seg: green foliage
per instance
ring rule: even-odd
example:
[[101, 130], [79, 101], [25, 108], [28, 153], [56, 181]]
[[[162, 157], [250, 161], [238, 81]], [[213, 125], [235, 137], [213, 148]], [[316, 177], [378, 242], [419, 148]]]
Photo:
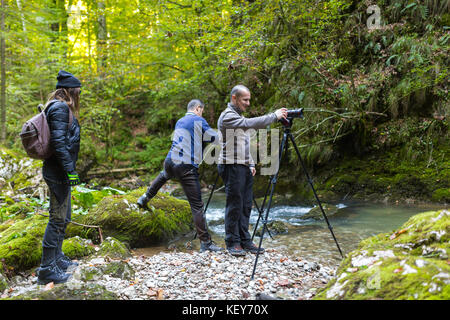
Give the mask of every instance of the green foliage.
[[23, 120], [35, 112], [34, 107], [53, 90], [58, 69], [65, 68], [77, 75], [83, 84], [80, 118], [83, 129], [83, 143], [82, 163], [111, 167], [148, 167], [158, 171], [170, 144], [169, 137], [178, 118], [182, 116], [189, 100], [199, 98], [206, 102], [204, 117], [213, 127], [228, 98], [229, 90], [237, 83], [244, 83], [252, 91], [252, 106], [246, 116], [260, 115], [284, 106], [291, 108], [305, 107], [305, 119], [294, 124], [293, 131], [310, 168], [319, 167], [336, 157], [363, 153], [373, 146], [368, 133], [381, 122], [419, 116], [428, 118], [448, 116], [448, 52], [449, 46], [447, 1], [378, 0], [374, 2], [381, 9], [381, 27], [372, 31], [367, 28], [367, 3], [347, 0], [318, 1], [276, 0], [235, 1], [227, 0], [128, 1], [100, 2], [89, 0], [80, 1], [77, 8], [74, 2], [38, 0], [24, 3], [22, 10], [16, 10], [17, 3], [8, 0], [7, 41], [8, 144], [21, 148], [16, 134]]

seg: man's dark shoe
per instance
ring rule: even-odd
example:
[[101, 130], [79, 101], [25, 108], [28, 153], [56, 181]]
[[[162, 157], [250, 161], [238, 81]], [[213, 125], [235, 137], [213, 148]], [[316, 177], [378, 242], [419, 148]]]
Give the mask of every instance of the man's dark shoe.
[[74, 261], [73, 261], [66, 256], [64, 255], [63, 255], [58, 258], [57, 257], [56, 263], [59, 268], [64, 272], [70, 272], [78, 266], [78, 263]]
[[144, 194], [144, 195], [140, 197], [137, 201], [137, 203], [140, 208], [148, 210], [148, 208], [147, 203], [148, 203], [150, 199], [148, 198], [146, 194]]
[[[256, 244], [250, 243], [252, 244], [244, 245], [242, 246], [243, 250], [244, 250], [253, 254], [259, 253], [258, 252], [258, 246], [254, 245]], [[265, 252], [265, 249], [261, 247], [259, 250], [259, 252], [260, 254]]]
[[231, 255], [236, 256], [245, 256], [246, 254], [246, 252], [241, 248], [243, 247], [236, 245], [238, 246], [228, 247], [227, 250]]
[[51, 282], [55, 284], [63, 283], [67, 281], [70, 277], [71, 275], [63, 272], [57, 265], [55, 261], [48, 266], [44, 267], [40, 267], [38, 270], [38, 284], [42, 285], [43, 284], [47, 284]]
[[218, 246], [212, 241], [212, 240], [204, 242], [202, 240], [201, 243], [200, 252], [201, 252], [209, 251], [216, 252], [224, 251], [224, 249]]

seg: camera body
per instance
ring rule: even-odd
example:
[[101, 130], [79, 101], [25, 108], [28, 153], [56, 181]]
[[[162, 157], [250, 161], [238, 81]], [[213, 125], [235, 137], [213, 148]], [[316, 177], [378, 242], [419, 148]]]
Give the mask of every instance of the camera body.
[[286, 119], [282, 118], [279, 121], [285, 126], [286, 126], [290, 127], [294, 118], [304, 118], [303, 113], [303, 108], [300, 108], [296, 109], [292, 109], [287, 111], [287, 115]]

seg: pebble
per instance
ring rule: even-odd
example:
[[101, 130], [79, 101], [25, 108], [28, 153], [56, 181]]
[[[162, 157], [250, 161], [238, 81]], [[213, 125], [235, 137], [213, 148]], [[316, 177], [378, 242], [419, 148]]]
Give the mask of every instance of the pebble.
[[[226, 253], [207, 252], [201, 253], [195, 251], [189, 252], [164, 252], [151, 256], [135, 256], [125, 261], [135, 272], [134, 280], [117, 278], [111, 275], [102, 275], [90, 281], [103, 286], [109, 291], [116, 293], [120, 299], [128, 300], [155, 299], [187, 300], [210, 299], [235, 300], [255, 299], [257, 293], [263, 293], [271, 296], [285, 299], [302, 300], [313, 298], [316, 292], [330, 280], [335, 272], [332, 268], [322, 266], [316, 262], [310, 262], [287, 256], [285, 253], [274, 250], [267, 250], [258, 261], [255, 277], [251, 279], [254, 264], [255, 256], [248, 253], [245, 257], [234, 257]], [[27, 277], [18, 276], [14, 280], [14, 285], [0, 293], [2, 298], [11, 297], [44, 287], [37, 284], [35, 274]], [[89, 270], [107, 262], [102, 257], [89, 260], [81, 260], [75, 274], [80, 274], [84, 269]], [[86, 281], [79, 277], [72, 277], [66, 285], [72, 286], [77, 285], [82, 281]]]

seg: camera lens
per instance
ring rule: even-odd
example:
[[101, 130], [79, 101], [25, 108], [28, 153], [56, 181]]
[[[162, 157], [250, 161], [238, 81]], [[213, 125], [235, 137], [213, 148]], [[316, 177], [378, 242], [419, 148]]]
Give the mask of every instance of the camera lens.
[[287, 113], [287, 117], [292, 118], [303, 118], [303, 108], [299, 108], [299, 109], [288, 110]]

